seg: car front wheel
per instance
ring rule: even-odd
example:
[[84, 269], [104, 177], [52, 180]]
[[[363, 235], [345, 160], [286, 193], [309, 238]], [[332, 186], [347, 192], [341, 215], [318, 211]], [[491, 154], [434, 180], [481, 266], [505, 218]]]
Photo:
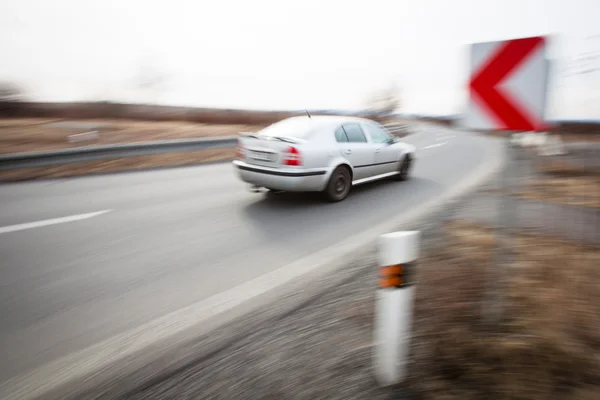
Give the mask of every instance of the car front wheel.
[[347, 196], [350, 190], [352, 185], [350, 172], [347, 168], [343, 167], [339, 167], [334, 170], [331, 176], [327, 186], [324, 192], [325, 196], [328, 201], [334, 202], [338, 202], [344, 200]]
[[405, 181], [409, 179], [410, 175], [411, 168], [413, 164], [413, 160], [411, 155], [407, 153], [400, 164], [397, 175], [395, 175], [395, 179], [401, 181]]

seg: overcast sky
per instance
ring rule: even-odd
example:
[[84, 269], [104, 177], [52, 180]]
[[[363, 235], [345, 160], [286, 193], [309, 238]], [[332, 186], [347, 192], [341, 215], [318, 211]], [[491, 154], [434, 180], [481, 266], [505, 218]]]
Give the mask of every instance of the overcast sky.
[[[360, 108], [369, 93], [394, 82], [402, 87], [406, 112], [452, 113], [461, 111], [465, 101], [464, 82], [468, 75], [468, 43], [544, 34], [554, 35], [550, 55], [564, 61], [590, 50], [600, 51], [600, 0], [347, 0], [343, 1], [325, 0], [238, 0], [0, 0], [0, 79], [14, 81], [24, 86], [33, 98], [52, 101], [75, 100], [152, 101], [169, 104], [245, 108]], [[567, 78], [554, 76], [550, 115], [560, 117], [600, 117], [600, 72]], [[141, 68], [152, 69], [165, 78], [164, 88], [151, 93], [136, 89]]]

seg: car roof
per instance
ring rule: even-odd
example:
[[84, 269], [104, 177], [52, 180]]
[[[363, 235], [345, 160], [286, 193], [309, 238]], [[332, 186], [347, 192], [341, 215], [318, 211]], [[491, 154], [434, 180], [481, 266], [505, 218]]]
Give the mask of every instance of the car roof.
[[314, 116], [295, 116], [286, 119], [289, 120], [303, 120], [307, 123], [313, 123], [315, 128], [320, 127], [324, 127], [333, 125], [337, 125], [345, 123], [349, 123], [372, 122], [369, 120], [364, 118], [351, 116], [322, 115], [316, 115]]
[[291, 136], [305, 140], [309, 139], [320, 132], [332, 132], [344, 123], [355, 123], [368, 122], [369, 120], [363, 118], [348, 116], [323, 115], [307, 116], [297, 116], [286, 118], [264, 128], [258, 132], [260, 135], [273, 136]]

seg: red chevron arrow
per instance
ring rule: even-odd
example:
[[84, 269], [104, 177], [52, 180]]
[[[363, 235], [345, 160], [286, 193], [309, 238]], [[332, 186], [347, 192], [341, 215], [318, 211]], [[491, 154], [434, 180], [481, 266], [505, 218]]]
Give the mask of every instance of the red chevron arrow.
[[469, 84], [470, 90], [478, 104], [501, 129], [510, 130], [534, 131], [542, 128], [543, 122], [532, 116], [508, 93], [497, 86], [509, 77], [511, 73], [524, 63], [525, 59], [544, 43], [544, 37], [527, 38], [511, 40], [502, 44], [493, 55], [473, 76]]

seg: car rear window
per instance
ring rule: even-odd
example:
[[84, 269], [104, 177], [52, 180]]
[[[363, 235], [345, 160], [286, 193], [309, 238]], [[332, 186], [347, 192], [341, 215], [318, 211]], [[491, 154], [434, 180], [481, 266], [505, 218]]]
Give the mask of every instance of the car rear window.
[[316, 127], [316, 124], [308, 118], [300, 118], [294, 117], [277, 122], [259, 131], [258, 134], [263, 136], [278, 137], [290, 137], [303, 139], [307, 139], [314, 131]]

